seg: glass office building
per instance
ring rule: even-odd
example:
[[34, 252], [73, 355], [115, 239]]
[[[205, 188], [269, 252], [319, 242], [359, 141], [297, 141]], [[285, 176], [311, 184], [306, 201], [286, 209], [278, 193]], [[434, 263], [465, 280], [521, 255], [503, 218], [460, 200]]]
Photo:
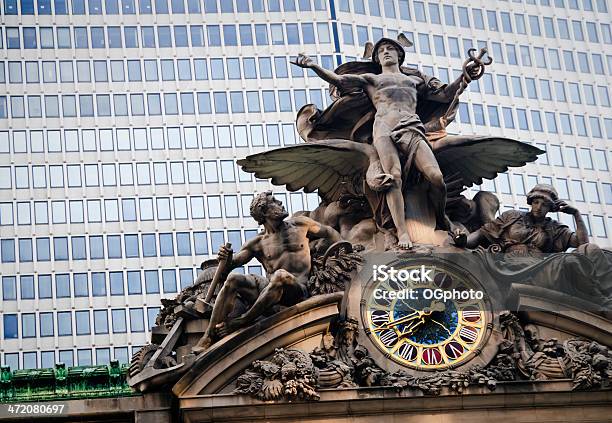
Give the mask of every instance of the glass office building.
[[[312, 102], [322, 108], [330, 102], [325, 85], [313, 74], [289, 65], [289, 58], [305, 51], [328, 69], [361, 56], [364, 42], [404, 32], [416, 45], [407, 52], [407, 62], [446, 81], [456, 78], [469, 48], [487, 46], [495, 61], [485, 76], [466, 91], [457, 121], [448, 129], [454, 133], [493, 134], [532, 143], [547, 151], [537, 162], [501, 175], [481, 188], [497, 192], [505, 209], [526, 207], [525, 193], [537, 182], [553, 183], [561, 195], [584, 212], [593, 242], [610, 247], [612, 188], [610, 175], [612, 127], [609, 86], [612, 81], [611, 14], [606, 0], [549, 0], [444, 2], [403, 0], [19, 0], [2, 0], [0, 36], [0, 244], [1, 298], [0, 352], [2, 363], [15, 368], [49, 367], [59, 360], [70, 365], [102, 364], [114, 357], [124, 361], [147, 340], [162, 298], [171, 297], [194, 280], [196, 264], [213, 255], [220, 244], [230, 241], [235, 248], [258, 231], [247, 210], [253, 194], [272, 186], [240, 171], [234, 161], [251, 153], [298, 142], [293, 121], [300, 106]], [[290, 193], [274, 186], [290, 212], [317, 207], [317, 194]], [[552, 216], [573, 227], [570, 216]], [[262, 272], [256, 262], [242, 271]]]

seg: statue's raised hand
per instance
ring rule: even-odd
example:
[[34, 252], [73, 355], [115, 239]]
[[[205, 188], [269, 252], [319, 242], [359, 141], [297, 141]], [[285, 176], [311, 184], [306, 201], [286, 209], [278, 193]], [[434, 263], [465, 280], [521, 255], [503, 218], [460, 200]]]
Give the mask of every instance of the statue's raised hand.
[[568, 205], [565, 201], [561, 200], [556, 200], [553, 208], [563, 213], [568, 214], [574, 215], [577, 213], [579, 213], [578, 209], [570, 205]]
[[311, 68], [314, 63], [314, 61], [308, 56], [304, 54], [300, 53], [297, 57], [295, 61], [293, 61], [289, 62], [300, 67], [305, 68]]
[[232, 252], [231, 248], [229, 248], [224, 245], [223, 245], [219, 248], [218, 255], [218, 260], [226, 260], [231, 256]]

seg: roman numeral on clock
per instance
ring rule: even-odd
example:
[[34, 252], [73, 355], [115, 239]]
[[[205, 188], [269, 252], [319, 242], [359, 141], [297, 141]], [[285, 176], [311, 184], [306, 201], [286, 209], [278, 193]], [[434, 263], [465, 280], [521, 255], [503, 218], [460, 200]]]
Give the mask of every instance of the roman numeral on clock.
[[411, 344], [407, 343], [405, 343], [397, 350], [397, 355], [403, 359], [408, 361], [412, 361], [416, 358], [417, 354], [417, 350], [415, 346]]
[[377, 326], [387, 323], [389, 320], [389, 311], [377, 310], [376, 310], [372, 312], [370, 317], [373, 324]]
[[460, 338], [466, 342], [471, 343], [475, 342], [478, 336], [478, 332], [477, 329], [469, 327], [462, 327], [459, 332], [459, 334]]
[[389, 329], [382, 332], [381, 333], [379, 337], [380, 340], [383, 344], [384, 345], [389, 348], [393, 347], [397, 342], [398, 341], [398, 337], [396, 333], [393, 329]]
[[463, 319], [469, 322], [476, 322], [480, 320], [481, 319], [481, 315], [479, 310], [470, 308], [465, 308], [462, 312]]
[[442, 357], [441, 353], [438, 349], [434, 348], [428, 348], [423, 351], [423, 361], [425, 364], [432, 365], [437, 365], [442, 363]]
[[460, 344], [457, 342], [449, 342], [445, 347], [445, 351], [448, 357], [454, 360], [458, 358], [462, 355], [464, 351], [464, 347]]

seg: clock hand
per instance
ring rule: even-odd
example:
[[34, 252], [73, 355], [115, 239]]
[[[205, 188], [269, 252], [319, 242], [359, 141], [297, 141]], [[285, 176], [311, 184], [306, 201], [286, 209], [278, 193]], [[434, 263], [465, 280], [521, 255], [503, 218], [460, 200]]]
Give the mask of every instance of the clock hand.
[[388, 329], [393, 326], [411, 321], [420, 317], [421, 317], [422, 313], [423, 312], [416, 311], [415, 312], [405, 316], [397, 320], [390, 322], [384, 324], [379, 327], [374, 329], [375, 330], [379, 330]]
[[419, 320], [415, 322], [410, 322], [412, 323], [403, 329], [401, 336], [413, 334], [417, 328], [425, 322], [425, 319], [421, 316]]
[[445, 329], [449, 334], [450, 335], [452, 335], [451, 331], [443, 324], [434, 319], [429, 319], [429, 320]]

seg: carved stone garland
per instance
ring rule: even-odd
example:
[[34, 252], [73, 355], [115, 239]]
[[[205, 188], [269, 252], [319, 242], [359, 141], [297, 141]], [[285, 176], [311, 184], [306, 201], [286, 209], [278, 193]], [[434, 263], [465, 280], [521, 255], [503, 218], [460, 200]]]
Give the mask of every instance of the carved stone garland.
[[255, 361], [237, 380], [236, 394], [247, 394], [262, 400], [319, 400], [316, 388], [353, 387], [393, 387], [397, 389], [417, 389], [428, 395], [439, 395], [444, 387], [460, 394], [466, 387], [480, 385], [494, 391], [498, 382], [520, 380], [572, 379], [574, 390], [598, 388], [608, 384], [612, 376], [612, 355], [608, 348], [596, 342], [579, 339], [571, 339], [562, 344], [555, 339], [539, 340], [534, 325], [522, 325], [516, 315], [506, 312], [499, 316], [505, 339], [500, 343], [498, 354], [487, 367], [476, 366], [464, 372], [449, 370], [437, 372], [424, 377], [416, 377], [404, 371], [389, 373], [380, 368], [369, 355], [365, 347], [356, 342], [357, 321], [349, 320], [338, 325], [335, 335], [328, 333], [323, 336], [320, 347], [316, 348], [309, 354], [293, 349], [277, 349], [271, 360]]

